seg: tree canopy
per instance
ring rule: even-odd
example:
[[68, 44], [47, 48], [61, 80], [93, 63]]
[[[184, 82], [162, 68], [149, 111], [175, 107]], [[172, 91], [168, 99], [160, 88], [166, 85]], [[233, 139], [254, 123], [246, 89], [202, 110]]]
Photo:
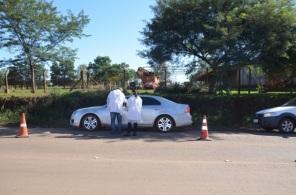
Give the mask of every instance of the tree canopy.
[[110, 82], [119, 82], [123, 83], [132, 78], [135, 76], [135, 71], [129, 68], [129, 65], [125, 63], [116, 64], [112, 64], [112, 63], [111, 59], [107, 56], [99, 56], [94, 59], [94, 62], [89, 63], [88, 70], [90, 72], [94, 79], [98, 81], [103, 83]]
[[[80, 38], [84, 36], [83, 31], [84, 28], [89, 21], [89, 18], [81, 11], [76, 17], [72, 12], [68, 11], [67, 15], [60, 14], [52, 2], [48, 2], [41, 0], [0, 0], [0, 48], [8, 48], [12, 53], [16, 54], [12, 59], [6, 60], [7, 63], [18, 62], [26, 63], [30, 69], [30, 73], [32, 84], [32, 92], [35, 92], [35, 66], [39, 64], [43, 65], [48, 62], [55, 62], [60, 56], [60, 51], [65, 49], [65, 43], [73, 41], [73, 38]], [[69, 47], [66, 51], [73, 52]]]
[[51, 70], [51, 81], [53, 85], [63, 86], [70, 85], [74, 83], [76, 77], [75, 74], [74, 66], [74, 62], [69, 60], [65, 60], [58, 63], [57, 62], [53, 63], [50, 70]]
[[296, 44], [295, 29], [296, 31], [296, 14], [293, 2], [292, 0], [236, 0], [232, 1], [226, 0], [158, 0], [153, 8], [154, 16], [146, 25], [142, 32], [143, 36], [142, 42], [148, 48], [141, 52], [141, 55], [148, 58], [152, 64], [162, 63], [166, 61], [173, 62], [179, 58], [187, 58], [188, 63], [187, 66], [189, 70], [194, 70], [203, 65], [210, 67], [214, 71], [221, 68], [236, 67], [250, 64], [262, 66], [266, 72], [289, 66], [295, 67], [294, 53]]

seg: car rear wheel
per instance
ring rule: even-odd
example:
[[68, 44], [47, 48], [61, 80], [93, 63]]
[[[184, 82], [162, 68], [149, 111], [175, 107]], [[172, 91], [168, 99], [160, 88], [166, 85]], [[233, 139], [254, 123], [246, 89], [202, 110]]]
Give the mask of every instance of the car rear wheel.
[[281, 120], [279, 124], [279, 130], [284, 133], [290, 133], [294, 131], [295, 127], [295, 123], [292, 119], [288, 118], [285, 118], [281, 119]]
[[167, 116], [163, 115], [165, 116], [161, 116], [157, 119], [155, 124], [156, 128], [162, 132], [167, 132], [173, 129], [174, 125], [173, 119], [171, 117]]
[[99, 125], [99, 120], [97, 116], [93, 114], [88, 114], [84, 116], [81, 121], [81, 127], [86, 130], [91, 131], [93, 131], [97, 129]]

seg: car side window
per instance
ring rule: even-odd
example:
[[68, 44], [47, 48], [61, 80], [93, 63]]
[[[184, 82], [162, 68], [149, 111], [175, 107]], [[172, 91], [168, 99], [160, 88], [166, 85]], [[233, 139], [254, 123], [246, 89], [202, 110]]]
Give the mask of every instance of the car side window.
[[157, 100], [153, 98], [149, 97], [142, 97], [142, 102], [143, 106], [156, 105], [161, 105], [161, 103]]

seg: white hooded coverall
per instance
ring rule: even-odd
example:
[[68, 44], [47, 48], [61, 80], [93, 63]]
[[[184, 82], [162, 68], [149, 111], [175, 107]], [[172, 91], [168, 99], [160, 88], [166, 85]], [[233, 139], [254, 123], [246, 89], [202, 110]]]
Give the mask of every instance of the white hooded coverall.
[[125, 95], [120, 91], [122, 90], [117, 89], [110, 92], [107, 98], [107, 107], [110, 112], [113, 112], [122, 114], [122, 111], [123, 103], [126, 102]]
[[127, 113], [127, 120], [130, 122], [137, 122], [141, 121], [142, 117], [141, 119], [142, 102], [142, 100], [140, 96], [137, 96], [133, 95], [129, 97], [127, 103], [128, 112]]

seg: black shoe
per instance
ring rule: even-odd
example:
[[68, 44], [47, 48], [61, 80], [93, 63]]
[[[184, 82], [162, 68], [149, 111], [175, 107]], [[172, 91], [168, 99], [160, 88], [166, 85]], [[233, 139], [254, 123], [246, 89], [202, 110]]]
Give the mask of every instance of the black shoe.
[[133, 136], [136, 136], [137, 135], [135, 131], [133, 134]]
[[123, 136], [130, 136], [130, 133], [125, 133], [127, 134], [123, 134]]

